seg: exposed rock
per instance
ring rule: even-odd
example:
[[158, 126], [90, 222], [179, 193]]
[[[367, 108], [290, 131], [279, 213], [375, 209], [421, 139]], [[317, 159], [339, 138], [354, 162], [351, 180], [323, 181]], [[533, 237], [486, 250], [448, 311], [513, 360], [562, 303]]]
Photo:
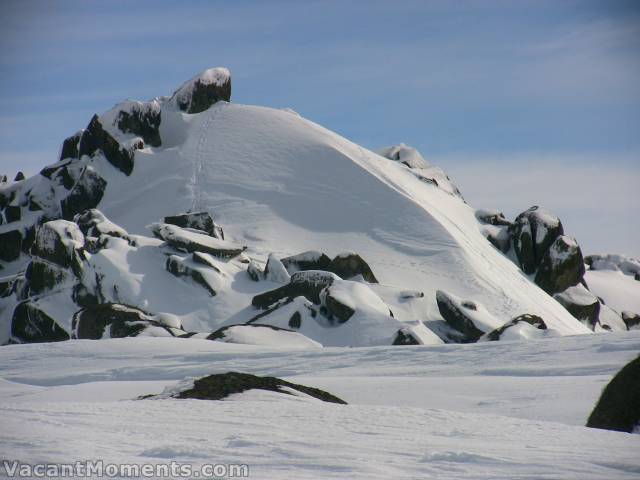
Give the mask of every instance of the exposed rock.
[[[63, 160], [69, 158], [75, 159], [79, 158], [79, 146], [82, 135], [85, 130], [82, 130], [64, 140], [63, 144], [61, 149], [60, 160]], [[50, 178], [50, 173], [45, 169], [39, 173], [44, 176]]]
[[208, 235], [186, 230], [175, 225], [159, 223], [155, 223], [149, 226], [155, 236], [167, 242], [168, 245], [178, 250], [191, 253], [197, 251], [210, 254], [222, 258], [232, 258], [237, 256], [244, 251], [247, 247], [241, 247], [226, 241], [211, 237]]
[[490, 341], [496, 341], [500, 340], [504, 333], [509, 329], [521, 323], [526, 323], [540, 330], [546, 330], [547, 328], [546, 324], [542, 318], [536, 315], [528, 314], [522, 314], [513, 319], [502, 326], [486, 334], [485, 338]]
[[264, 278], [269, 281], [277, 283], [287, 283], [290, 281], [290, 277], [289, 273], [283, 264], [274, 254], [270, 254], [267, 261], [264, 272]]
[[11, 230], [6, 232], [0, 233], [0, 260], [7, 262], [9, 262], [17, 259], [20, 255], [22, 244], [22, 233], [18, 230]]
[[509, 226], [513, 224], [506, 219], [503, 213], [497, 210], [478, 209], [475, 213], [476, 219], [481, 222], [487, 224], [498, 226]]
[[242, 324], [225, 326], [207, 336], [206, 339], [231, 343], [245, 344], [252, 345], [279, 346], [286, 345], [307, 348], [321, 348], [321, 344], [312, 340], [304, 335], [298, 332], [276, 326], [265, 324], [251, 323], [253, 324]]
[[107, 182], [90, 166], [86, 166], [68, 196], [61, 201], [62, 217], [70, 221], [77, 214], [84, 212], [86, 210], [94, 208], [100, 203], [107, 185]]
[[295, 311], [290, 318], [288, 322], [289, 327], [295, 329], [299, 329], [301, 326], [302, 318], [301, 320], [301, 315], [299, 311]]
[[52, 318], [37, 306], [37, 304], [29, 302], [22, 302], [17, 305], [13, 313], [11, 328], [11, 335], [16, 341], [26, 343], [51, 342], [68, 340], [70, 335]]
[[139, 144], [130, 149], [120, 145], [118, 141], [105, 130], [102, 125], [98, 116], [94, 115], [86, 129], [82, 134], [79, 145], [79, 156], [87, 155], [91, 156], [98, 150], [102, 152], [107, 160], [116, 168], [128, 176], [132, 173], [134, 165], [134, 150], [143, 146]]
[[14, 182], [21, 181], [25, 179], [25, 176], [23, 172], [19, 170], [14, 178]]
[[355, 312], [354, 308], [342, 301], [332, 293], [331, 286], [329, 286], [325, 292], [322, 299], [323, 301], [323, 305], [326, 309], [327, 318], [331, 319], [336, 318], [340, 324], [349, 320]]
[[331, 259], [324, 253], [317, 251], [307, 251], [302, 253], [281, 259], [282, 264], [290, 274], [300, 271], [311, 270], [322, 270], [329, 271], [329, 267], [331, 263]]
[[422, 169], [426, 168], [430, 165], [415, 148], [408, 146], [403, 143], [382, 149], [378, 153], [385, 158], [403, 163], [409, 167], [415, 169]]
[[31, 254], [49, 261], [65, 268], [77, 268], [84, 256], [83, 250], [85, 239], [79, 228], [75, 223], [64, 220], [55, 220], [44, 223], [37, 230], [36, 239], [31, 249]]
[[408, 329], [400, 329], [397, 333], [392, 345], [397, 346], [419, 345], [421, 344]]
[[257, 282], [264, 279], [264, 275], [262, 270], [260, 266], [253, 260], [251, 260], [248, 265], [247, 268], [247, 272], [249, 276], [253, 281]]
[[103, 235], [120, 238], [131, 241], [126, 231], [121, 227], [110, 221], [103, 213], [96, 209], [90, 209], [74, 216], [73, 220], [79, 227], [82, 232], [85, 236], [99, 237]]
[[547, 251], [543, 257], [535, 277], [535, 283], [548, 293], [551, 294], [561, 292], [574, 285], [577, 285], [583, 278], [585, 271], [582, 253], [579, 246], [574, 239], [563, 235], [557, 238]]
[[640, 315], [636, 313], [628, 311], [623, 311], [621, 314], [623, 320], [628, 330], [640, 329]]
[[204, 232], [213, 237], [224, 241], [224, 234], [222, 228], [214, 223], [213, 219], [208, 212], [195, 212], [193, 213], [187, 213], [171, 216], [164, 217], [164, 223], [178, 226], [182, 228], [189, 228], [199, 230]]
[[605, 388], [598, 402], [587, 421], [587, 427], [597, 428], [631, 433], [640, 423], [640, 357], [628, 363], [620, 370]]
[[171, 254], [167, 259], [165, 266], [167, 271], [178, 277], [190, 277], [192, 280], [206, 289], [212, 297], [217, 295], [217, 293], [211, 285], [207, 281], [199, 270], [193, 268], [185, 264], [182, 258]]
[[170, 329], [145, 312], [135, 307], [113, 303], [107, 303], [87, 307], [75, 313], [72, 323], [73, 338], [82, 339], [99, 339], [104, 337], [111, 338], [120, 338], [137, 336], [145, 330], [151, 327], [158, 327], [173, 335]]
[[511, 237], [509, 233], [509, 229], [506, 227], [501, 227], [487, 224], [482, 227], [481, 231], [487, 240], [496, 248], [506, 254], [510, 250], [511, 246]]
[[586, 256], [584, 260], [591, 270], [609, 270], [620, 271], [626, 275], [637, 276], [640, 274], [640, 260], [622, 255], [614, 254], [608, 254], [606, 255], [592, 255]]
[[230, 101], [231, 93], [231, 79], [229, 71], [225, 68], [211, 68], [203, 72], [189, 80], [176, 90], [172, 97], [179, 109], [187, 113], [192, 114], [203, 112], [215, 103], [219, 101]]
[[341, 278], [346, 280], [361, 275], [368, 283], [378, 283], [378, 281], [371, 270], [368, 264], [357, 254], [351, 252], [347, 252], [338, 255], [332, 260], [328, 268], [329, 271], [334, 273]]
[[252, 306], [262, 309], [267, 309], [276, 303], [286, 299], [292, 299], [298, 296], [303, 296], [313, 303], [317, 305], [321, 304], [320, 295], [321, 291], [332, 284], [339, 278], [330, 272], [318, 271], [302, 271], [293, 274], [288, 284], [278, 288], [255, 296], [252, 300]]
[[116, 121], [118, 129], [124, 133], [130, 133], [142, 137], [145, 143], [155, 147], [160, 147], [162, 142], [160, 136], [159, 129], [161, 121], [161, 111], [159, 103], [156, 101], [146, 103], [140, 102], [126, 102], [122, 107], [118, 114]]
[[293, 395], [287, 389], [291, 389], [320, 400], [331, 403], [346, 404], [343, 400], [325, 391], [315, 388], [292, 383], [273, 377], [261, 377], [244, 373], [230, 372], [222, 374], [215, 374], [195, 380], [193, 387], [173, 395], [174, 398], [191, 398], [205, 400], [221, 400], [233, 394], [241, 393], [248, 390], [255, 389], [271, 391], [288, 395]]
[[6, 223], [16, 222], [21, 220], [21, 209], [19, 206], [11, 205], [7, 205], [4, 209], [4, 216]]
[[553, 297], [562, 305], [577, 319], [587, 324], [593, 330], [598, 321], [600, 310], [600, 302], [598, 298], [589, 291], [582, 285], [578, 285], [570, 287], [561, 293], [554, 294]]
[[527, 274], [533, 274], [536, 270], [546, 252], [556, 239], [564, 233], [562, 225], [559, 219], [555, 216], [544, 210], [535, 206], [518, 215], [509, 230], [511, 235], [515, 252], [522, 270]]
[[482, 336], [484, 332], [476, 327], [473, 321], [470, 317], [469, 313], [477, 309], [474, 303], [465, 302], [461, 303], [455, 300], [453, 297], [442, 291], [438, 290], [436, 293], [436, 300], [439, 311], [445, 321], [453, 328], [463, 335], [463, 341], [460, 343], [469, 343], [476, 342]]
[[54, 289], [55, 287], [65, 283], [70, 277], [69, 272], [55, 264], [49, 262], [40, 258], [34, 257], [29, 264], [25, 273], [25, 278], [29, 296], [38, 295], [45, 293]]

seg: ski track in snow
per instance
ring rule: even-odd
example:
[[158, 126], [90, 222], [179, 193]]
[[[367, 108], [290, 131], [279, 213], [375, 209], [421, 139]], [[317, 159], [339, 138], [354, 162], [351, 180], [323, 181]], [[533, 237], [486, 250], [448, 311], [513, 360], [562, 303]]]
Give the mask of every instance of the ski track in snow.
[[[636, 479], [640, 473], [640, 436], [582, 427], [601, 390], [614, 373], [640, 352], [640, 331], [623, 334], [580, 335], [537, 341], [410, 347], [332, 348], [308, 350], [234, 345], [195, 339], [143, 338], [7, 346], [0, 349], [0, 442], [3, 457], [30, 462], [68, 462], [86, 458], [101, 458], [109, 462], [165, 463], [172, 460], [199, 465], [206, 463], [249, 463], [251, 478], [422, 479]], [[346, 407], [307, 399], [254, 390], [220, 402], [175, 399], [133, 400], [142, 394], [157, 393], [186, 379], [230, 370], [283, 377], [294, 382], [325, 389], [350, 402]]]

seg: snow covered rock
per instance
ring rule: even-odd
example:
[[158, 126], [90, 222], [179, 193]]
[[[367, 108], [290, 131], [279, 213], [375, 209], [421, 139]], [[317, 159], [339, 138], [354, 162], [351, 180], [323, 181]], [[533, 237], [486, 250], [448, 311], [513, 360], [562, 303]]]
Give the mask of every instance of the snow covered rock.
[[25, 285], [28, 290], [24, 293], [29, 296], [33, 296], [40, 295], [62, 286], [70, 280], [73, 276], [69, 271], [49, 261], [34, 257], [29, 264], [25, 273]]
[[329, 403], [346, 404], [343, 400], [323, 390], [293, 383], [274, 377], [264, 377], [238, 372], [229, 372], [211, 375], [195, 380], [190, 388], [177, 392], [172, 392], [171, 397], [181, 399], [222, 400], [232, 395], [255, 389], [269, 391], [283, 394], [310, 397]]
[[548, 249], [556, 240], [560, 236], [564, 233], [562, 224], [557, 217], [543, 209], [534, 206], [518, 215], [510, 229], [514, 248], [517, 258], [522, 269], [526, 274], [531, 274], [536, 271]]
[[31, 249], [31, 255], [36, 256], [54, 263], [62, 267], [66, 268], [70, 267], [77, 268], [84, 257], [83, 249], [85, 244], [85, 238], [78, 226], [72, 222], [64, 220], [53, 220], [45, 223], [38, 228], [36, 235], [35, 241]]
[[286, 347], [307, 348], [321, 348], [321, 345], [298, 332], [270, 325], [253, 323], [244, 325], [232, 325], [223, 327], [205, 337], [210, 340], [222, 341], [228, 343], [234, 343], [256, 345], [266, 345]]
[[40, 308], [37, 302], [29, 301], [25, 301], [20, 303], [15, 307], [11, 321], [11, 336], [13, 341], [28, 343], [52, 342], [68, 340], [70, 335], [52, 318]]
[[462, 300], [451, 294], [438, 290], [436, 293], [436, 299], [438, 308], [444, 320], [454, 329], [462, 334], [461, 343], [468, 343], [476, 342], [485, 332], [490, 331], [500, 326], [501, 322], [494, 317], [481, 305], [476, 302], [468, 300]]
[[94, 115], [89, 124], [82, 134], [79, 144], [79, 149], [78, 154], [80, 158], [84, 155], [93, 156], [98, 150], [102, 153], [109, 163], [126, 175], [131, 175], [134, 167], [134, 150], [144, 147], [142, 142], [135, 143], [129, 147], [122, 146], [112, 135], [105, 130], [98, 115]]
[[231, 93], [231, 76], [229, 70], [225, 68], [210, 68], [197, 75], [180, 86], [173, 94], [172, 99], [180, 110], [190, 114], [200, 113], [206, 110], [215, 103], [219, 101], [230, 101]]
[[504, 226], [498, 226], [490, 224], [486, 224], [481, 227], [481, 231], [487, 240], [497, 249], [506, 254], [511, 249], [511, 236], [508, 227]]
[[498, 226], [510, 226], [512, 223], [506, 219], [504, 215], [501, 211], [497, 210], [478, 209], [475, 213], [476, 218], [479, 222], [491, 225]]
[[266, 263], [263, 275], [264, 279], [277, 283], [289, 283], [291, 278], [289, 273], [282, 262], [273, 254], [270, 254]]
[[341, 278], [345, 280], [360, 276], [366, 281], [370, 283], [378, 283], [378, 281], [367, 263], [358, 254], [351, 252], [346, 252], [338, 255], [333, 259], [328, 267], [329, 271], [336, 274]]
[[92, 166], [86, 166], [70, 192], [61, 202], [62, 217], [68, 220], [72, 219], [75, 215], [84, 212], [85, 210], [97, 207], [103, 197], [107, 184], [106, 180], [99, 175]]
[[85, 236], [98, 237], [105, 235], [118, 238], [129, 239], [127, 232], [121, 227], [110, 221], [103, 213], [96, 209], [89, 209], [82, 213], [75, 216], [74, 221]]
[[289, 273], [292, 274], [298, 271], [311, 270], [319, 270], [330, 271], [329, 267], [331, 263], [331, 258], [319, 251], [307, 251], [302, 253], [281, 259], [282, 263]]
[[627, 311], [621, 312], [621, 316], [628, 330], [636, 329], [640, 329], [640, 315], [636, 313]]
[[321, 271], [301, 271], [291, 275], [289, 283], [276, 289], [254, 296], [252, 300], [252, 305], [257, 308], [263, 309], [267, 309], [275, 304], [284, 300], [290, 300], [301, 295], [311, 302], [318, 305], [321, 303], [320, 296], [322, 290], [331, 285], [340, 278], [333, 273]]
[[554, 242], [545, 253], [540, 262], [540, 265], [535, 277], [535, 283], [548, 293], [551, 294], [561, 292], [574, 285], [577, 285], [583, 278], [585, 272], [585, 268], [582, 253], [580, 248], [575, 240], [567, 236], [562, 235], [556, 238]]
[[185, 213], [177, 215], [164, 217], [164, 223], [178, 226], [182, 228], [194, 229], [206, 232], [209, 235], [224, 241], [224, 234], [222, 228], [214, 222], [212, 216], [207, 212], [194, 212], [192, 213]]
[[585, 264], [588, 265], [590, 270], [609, 270], [620, 271], [623, 273], [634, 277], [640, 275], [640, 260], [622, 255], [612, 254], [606, 255], [589, 255], [584, 258]]
[[161, 122], [161, 108], [157, 99], [150, 102], [130, 101], [121, 103], [116, 107], [117, 111], [113, 122], [121, 132], [135, 135], [141, 137], [145, 143], [154, 147], [160, 147], [162, 143], [159, 130]]
[[572, 286], [561, 292], [553, 295], [553, 297], [569, 311], [576, 318], [589, 326], [593, 330], [598, 321], [600, 310], [600, 300], [582, 285], [578, 285]]
[[403, 143], [381, 149], [378, 153], [385, 158], [403, 163], [409, 167], [415, 169], [427, 168], [429, 164], [415, 148], [408, 146]]
[[640, 356], [630, 362], [620, 370], [605, 388], [596, 406], [590, 415], [586, 425], [588, 427], [633, 433], [640, 425]]
[[0, 233], [0, 260], [6, 262], [10, 262], [17, 259], [20, 255], [22, 247], [22, 235], [20, 230], [11, 230]]
[[187, 264], [183, 258], [175, 255], [170, 255], [166, 261], [166, 270], [177, 277], [187, 277], [192, 279], [197, 284], [201, 286], [213, 297], [217, 295], [216, 291], [213, 287], [207, 280], [200, 269], [194, 268]]
[[547, 330], [547, 326], [542, 318], [536, 315], [527, 314], [523, 314], [506, 323], [506, 324], [482, 336], [482, 340], [495, 341], [506, 339], [537, 338], [541, 335], [534, 330]]
[[205, 234], [187, 230], [174, 225], [163, 223], [153, 223], [149, 227], [155, 236], [167, 242], [167, 244], [176, 249], [185, 252], [200, 252], [207, 253], [222, 258], [232, 258], [237, 256], [244, 251], [246, 247], [242, 247], [223, 240], [218, 239]]
[[146, 330], [151, 330], [162, 333], [153, 336], [174, 336], [176, 332], [171, 329], [178, 330], [175, 326], [169, 327], [151, 315], [135, 307], [112, 303], [106, 303], [85, 308], [79, 311], [73, 316], [72, 325], [72, 338], [81, 339], [119, 338], [139, 336]]

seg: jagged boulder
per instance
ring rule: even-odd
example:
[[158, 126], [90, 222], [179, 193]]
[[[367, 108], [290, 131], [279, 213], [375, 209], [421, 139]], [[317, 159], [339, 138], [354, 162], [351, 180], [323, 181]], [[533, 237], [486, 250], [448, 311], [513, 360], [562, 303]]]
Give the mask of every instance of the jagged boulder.
[[18, 304], [14, 310], [11, 322], [11, 335], [15, 341], [23, 343], [34, 343], [63, 341], [69, 339], [69, 334], [52, 318], [46, 313], [35, 303], [29, 301], [25, 301]]
[[159, 102], [155, 100], [148, 102], [130, 101], [119, 105], [120, 109], [115, 120], [118, 129], [124, 133], [130, 133], [142, 137], [145, 143], [158, 148], [162, 145], [159, 129], [161, 122], [161, 111]]
[[72, 277], [68, 270], [46, 260], [34, 257], [29, 264], [26, 270], [25, 275], [26, 286], [27, 290], [26, 294], [29, 296], [39, 295], [48, 292], [65, 283]]
[[149, 226], [155, 236], [163, 240], [170, 246], [180, 251], [192, 253], [196, 251], [210, 254], [217, 257], [224, 258], [232, 258], [241, 254], [246, 248], [210, 236], [206, 234], [187, 230], [174, 225], [163, 223], [155, 223]]
[[554, 294], [553, 297], [562, 305], [577, 319], [585, 323], [593, 330], [598, 322], [600, 311], [600, 300], [582, 285], [575, 285], [560, 293]]
[[7, 262], [15, 260], [20, 256], [22, 245], [22, 235], [20, 231], [16, 229], [0, 233], [0, 260]]
[[470, 316], [470, 313], [476, 311], [477, 307], [474, 303], [466, 302], [463, 304], [453, 297], [445, 292], [438, 290], [436, 293], [436, 300], [439, 311], [445, 321], [452, 327], [464, 335], [464, 343], [469, 343], [476, 342], [482, 336], [484, 332], [476, 327], [475, 323]]
[[311, 270], [323, 270], [328, 271], [332, 260], [324, 253], [317, 251], [307, 251], [302, 253], [281, 259], [281, 262], [290, 274], [300, 271]]
[[509, 229], [513, 245], [517, 258], [522, 269], [527, 274], [533, 274], [536, 270], [550, 246], [564, 233], [563, 227], [558, 217], [536, 206], [534, 206], [518, 215]]
[[19, 170], [14, 178], [14, 182], [16, 182], [20, 181], [25, 180], [25, 176], [23, 172]]
[[105, 235], [113, 237], [120, 238], [130, 241], [130, 239], [126, 231], [121, 227], [112, 222], [100, 211], [96, 209], [90, 209], [76, 215], [73, 219], [85, 236], [98, 237]]
[[10, 223], [20, 221], [22, 217], [22, 214], [20, 206], [14, 205], [8, 205], [3, 209], [4, 215], [5, 223]]
[[205, 111], [215, 103], [219, 101], [230, 101], [231, 93], [231, 78], [229, 70], [225, 68], [211, 68], [197, 75], [183, 84], [173, 94], [172, 99], [181, 111], [191, 114], [199, 113]]
[[72, 268], [77, 269], [84, 256], [83, 250], [85, 243], [85, 238], [79, 228], [75, 223], [64, 220], [55, 220], [44, 223], [37, 230], [36, 237], [31, 249], [31, 255], [39, 257], [65, 268]]
[[585, 272], [585, 268], [582, 253], [580, 248], [575, 240], [567, 236], [562, 235], [558, 237], [545, 253], [541, 261], [535, 277], [535, 283], [548, 293], [551, 294], [562, 292], [568, 288], [579, 283], [582, 279]]
[[421, 343], [417, 340], [412, 332], [408, 329], [400, 329], [397, 333], [392, 344], [392, 345], [397, 346], [406, 346], [421, 345]]
[[627, 364], [618, 372], [605, 388], [598, 402], [590, 415], [586, 425], [587, 427], [611, 430], [631, 433], [640, 426], [640, 356]]
[[513, 336], [517, 338], [527, 336], [526, 332], [521, 331], [522, 327], [526, 325], [539, 330], [547, 330], [547, 325], [541, 317], [531, 314], [523, 314], [516, 317], [502, 326], [486, 334], [483, 338], [489, 341], [497, 341], [503, 338], [507, 332], [511, 333], [509, 329], [514, 329], [514, 327], [520, 327], [520, 331]]
[[175, 325], [168, 326], [157, 318], [136, 307], [114, 303], [106, 303], [87, 307], [75, 313], [72, 322], [72, 332], [73, 338], [82, 339], [121, 338], [138, 336], [146, 330], [152, 330], [159, 331], [162, 336], [173, 336], [177, 333], [185, 332], [176, 332]]
[[172, 255], [167, 258], [165, 266], [166, 270], [177, 277], [187, 277], [192, 279], [193, 281], [207, 290], [212, 297], [217, 295], [216, 291], [206, 279], [200, 270], [187, 265], [181, 257]]
[[321, 300], [325, 311], [323, 311], [330, 320], [337, 319], [338, 323], [343, 323], [349, 320], [355, 314], [355, 306], [348, 304], [351, 302], [332, 292], [332, 288], [330, 285], [323, 293]]
[[347, 252], [338, 255], [333, 259], [328, 267], [329, 271], [334, 273], [343, 279], [347, 280], [360, 275], [369, 283], [378, 283], [378, 280], [377, 280], [368, 264], [357, 254], [351, 252]]
[[208, 212], [194, 212], [192, 213], [185, 213], [177, 215], [164, 217], [164, 223], [175, 225], [182, 228], [189, 228], [205, 232], [212, 237], [224, 240], [224, 233], [222, 229], [218, 224], [217, 226]]
[[86, 166], [70, 192], [61, 202], [61, 209], [63, 218], [69, 220], [73, 219], [75, 215], [96, 207], [100, 202], [104, 194], [108, 182], [102, 178], [91, 166]]
[[109, 163], [128, 176], [132, 173], [134, 166], [134, 150], [143, 147], [142, 141], [129, 147], [124, 147], [109, 133], [103, 127], [98, 115], [94, 115], [86, 129], [83, 132], [79, 144], [78, 153], [80, 158], [84, 155], [92, 156], [98, 151], [102, 152]]
[[267, 309], [275, 304], [284, 300], [290, 300], [299, 296], [303, 296], [313, 303], [317, 305], [321, 304], [320, 294], [324, 288], [328, 287], [335, 281], [340, 279], [335, 274], [323, 271], [302, 271], [297, 272], [292, 275], [289, 283], [276, 289], [254, 296], [252, 300], [252, 305], [257, 308], [263, 309]]
[[[204, 400], [221, 400], [231, 395], [254, 389], [270, 391], [287, 395], [294, 395], [293, 390], [320, 400], [331, 403], [346, 404], [343, 400], [325, 391], [315, 388], [292, 383], [273, 377], [261, 377], [249, 374], [236, 372], [219, 373], [195, 380], [193, 386], [171, 396], [182, 399], [190, 398]], [[153, 396], [145, 396], [148, 398]]]
[[511, 238], [509, 231], [507, 227], [501, 227], [487, 224], [483, 226], [481, 230], [483, 234], [492, 245], [496, 248], [502, 252], [506, 254], [510, 250], [511, 246]]
[[640, 315], [634, 312], [626, 311], [621, 312], [621, 316], [628, 330], [633, 330], [640, 329]]
[[[65, 139], [61, 148], [60, 161], [68, 158], [76, 159], [80, 157], [79, 152], [79, 148], [81, 137], [85, 130], [81, 130], [73, 135]], [[40, 173], [44, 176], [50, 178], [50, 173], [53, 173], [44, 168]]]

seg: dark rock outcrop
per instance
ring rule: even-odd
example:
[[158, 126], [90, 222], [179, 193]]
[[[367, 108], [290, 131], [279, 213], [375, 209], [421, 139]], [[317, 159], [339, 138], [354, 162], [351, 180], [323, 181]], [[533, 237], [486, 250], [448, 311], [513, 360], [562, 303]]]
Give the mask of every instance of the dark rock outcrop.
[[35, 241], [31, 249], [31, 254], [51, 262], [65, 268], [77, 268], [84, 257], [83, 250], [85, 239], [79, 228], [75, 223], [64, 220], [53, 220], [45, 223], [38, 228]]
[[7, 262], [15, 260], [20, 256], [22, 245], [22, 235], [20, 230], [11, 230], [6, 232], [0, 233], [0, 260]]
[[636, 329], [640, 329], [640, 315], [636, 313], [628, 311], [624, 311], [620, 314], [628, 330]]
[[325, 391], [315, 388], [292, 383], [275, 377], [261, 377], [249, 374], [236, 372], [228, 372], [221, 374], [215, 374], [195, 380], [193, 388], [188, 389], [176, 394], [174, 398], [186, 399], [188, 398], [204, 400], [222, 400], [230, 395], [244, 392], [253, 389], [265, 390], [289, 395], [293, 394], [282, 387], [294, 390], [326, 402], [342, 404], [347, 404], [343, 400]]
[[130, 133], [142, 137], [145, 143], [155, 147], [160, 147], [162, 142], [159, 131], [161, 120], [161, 111], [157, 102], [144, 103], [140, 102], [132, 102], [128, 105], [128, 109], [124, 109], [119, 112], [116, 121], [118, 129], [124, 133]]
[[52, 342], [68, 340], [70, 335], [52, 318], [43, 311], [37, 304], [26, 301], [18, 304], [14, 310], [11, 322], [11, 334], [14, 340], [25, 343], [29, 343]]
[[509, 230], [512, 238], [513, 245], [517, 258], [522, 269], [527, 274], [533, 274], [536, 270], [546, 252], [556, 239], [564, 233], [563, 227], [559, 219], [555, 216], [535, 206], [518, 215]]
[[587, 427], [611, 430], [631, 433], [640, 423], [640, 356], [624, 366], [615, 376], [605, 388], [598, 402], [590, 415], [586, 425]]
[[332, 260], [326, 254], [316, 251], [309, 251], [283, 258], [281, 261], [284, 266], [290, 274], [300, 271], [311, 270], [323, 270], [328, 271]]
[[25, 278], [29, 296], [38, 295], [48, 292], [65, 283], [70, 277], [69, 273], [66, 269], [62, 268], [57, 265], [46, 260], [34, 257], [29, 264], [25, 273]]
[[328, 287], [323, 299], [323, 305], [326, 311], [325, 314], [330, 320], [337, 319], [338, 323], [343, 323], [349, 320], [356, 311], [350, 306], [345, 304], [332, 294], [331, 287]]
[[25, 180], [25, 176], [23, 172], [19, 170], [14, 178], [14, 182]]
[[211, 285], [207, 281], [199, 270], [192, 268], [184, 263], [183, 258], [173, 255], [168, 257], [165, 266], [166, 270], [177, 277], [187, 277], [192, 279], [193, 281], [207, 290], [212, 297], [217, 295], [217, 293]]
[[471, 343], [475, 342], [482, 336], [484, 332], [477, 328], [467, 313], [468, 310], [475, 310], [475, 305], [463, 302], [457, 302], [445, 292], [438, 290], [436, 293], [436, 300], [439, 311], [446, 323], [463, 335], [463, 339], [460, 343]]
[[552, 296], [568, 311], [577, 319], [587, 324], [593, 330], [598, 322], [601, 304], [598, 298], [581, 285], [577, 285]]
[[357, 254], [349, 252], [337, 255], [331, 262], [328, 267], [328, 271], [333, 272], [341, 278], [346, 280], [354, 277], [361, 274], [365, 281], [372, 283], [378, 283], [378, 280], [377, 280], [368, 264]]
[[583, 278], [585, 271], [582, 253], [577, 243], [571, 238], [563, 235], [558, 237], [545, 253], [541, 261], [535, 277], [535, 283], [548, 293], [552, 294], [561, 292], [574, 285], [577, 285]]
[[20, 207], [16, 205], [7, 205], [4, 209], [4, 216], [6, 223], [10, 223], [20, 221], [22, 216]]
[[246, 324], [230, 325], [222, 327], [208, 335], [206, 338], [208, 340], [221, 340], [225, 339], [227, 331], [232, 328], [237, 327], [251, 329], [267, 329], [277, 331], [291, 332], [293, 331], [275, 326], [263, 324], [251, 323], [253, 324]]
[[213, 68], [205, 71], [186, 82], [174, 93], [173, 98], [181, 111], [191, 114], [199, 113], [206, 110], [218, 101], [230, 101], [231, 93], [231, 79], [228, 70], [220, 68]]
[[198, 252], [207, 253], [220, 258], [232, 258], [237, 256], [244, 251], [246, 247], [241, 247], [205, 234], [186, 230], [174, 225], [168, 224], [160, 224], [156, 223], [151, 225], [151, 229], [154, 235], [163, 240], [170, 246], [180, 251], [192, 253], [198, 251]]
[[289, 284], [278, 288], [255, 296], [252, 300], [252, 305], [257, 308], [263, 309], [267, 309], [277, 303], [286, 299], [290, 300], [298, 296], [303, 296], [313, 303], [317, 305], [321, 304], [320, 294], [323, 289], [331, 285], [336, 279], [335, 275], [329, 272], [319, 271], [303, 271], [292, 274]]
[[542, 318], [536, 315], [530, 314], [523, 314], [516, 317], [502, 326], [486, 334], [486, 339], [490, 341], [496, 341], [500, 340], [505, 331], [519, 323], [524, 322], [529, 324], [540, 330], [546, 330], [547, 328], [546, 324]]
[[419, 343], [411, 332], [407, 330], [402, 329], [397, 332], [392, 345], [397, 346], [403, 346], [420, 345], [420, 341]]
[[171, 330], [151, 318], [149, 314], [135, 307], [113, 303], [105, 303], [84, 308], [75, 314], [72, 321], [73, 338], [82, 339], [99, 339], [103, 337], [107, 328], [109, 329], [108, 336], [112, 338], [120, 338], [136, 336], [149, 327], [159, 327], [164, 329], [172, 335]]
[[208, 212], [195, 212], [191, 213], [187, 213], [171, 216], [164, 217], [164, 223], [175, 225], [182, 228], [189, 228], [199, 230], [205, 232], [212, 237], [224, 240], [224, 234], [222, 229], [220, 226], [216, 225], [211, 216]]
[[131, 148], [126, 148], [120, 145], [120, 143], [103, 128], [98, 115], [94, 115], [89, 124], [82, 134], [79, 144], [79, 157], [86, 155], [91, 156], [97, 151], [101, 151], [109, 163], [128, 176], [132, 173], [134, 166], [134, 150], [137, 148], [142, 148], [143, 144], [139, 144]]
[[122, 238], [132, 243], [126, 231], [122, 228], [108, 220], [106, 216], [96, 209], [90, 209], [74, 216], [73, 220], [78, 226], [85, 236], [98, 237], [105, 235], [118, 238]]
[[61, 205], [62, 215], [64, 219], [71, 220], [75, 215], [90, 209], [97, 207], [103, 196], [108, 183], [90, 166], [86, 166], [68, 196], [61, 201]]

